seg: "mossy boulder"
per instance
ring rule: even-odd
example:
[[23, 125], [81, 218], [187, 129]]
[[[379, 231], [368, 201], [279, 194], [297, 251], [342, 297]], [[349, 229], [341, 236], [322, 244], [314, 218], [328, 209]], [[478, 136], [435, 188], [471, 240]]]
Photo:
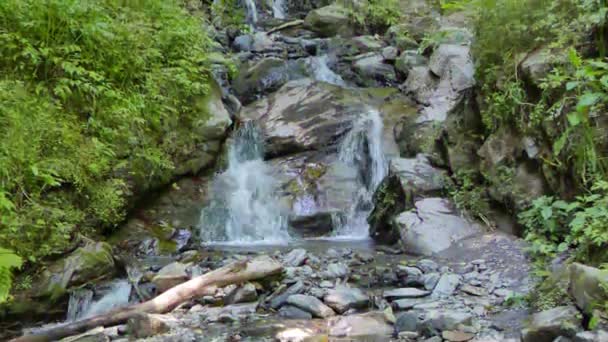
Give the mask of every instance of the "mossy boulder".
[[241, 102], [245, 105], [254, 101], [263, 95], [270, 93], [278, 89], [290, 79], [290, 72], [287, 62], [280, 58], [268, 57], [255, 62], [249, 62], [240, 66], [240, 72], [233, 84], [234, 90]]
[[66, 257], [59, 260], [50, 265], [42, 274], [38, 284], [37, 296], [42, 297], [49, 297], [53, 299], [57, 299], [67, 292], [68, 289], [91, 282], [109, 278], [114, 275], [116, 271], [116, 267], [112, 253], [112, 248], [108, 243], [102, 242], [90, 242], [84, 246], [80, 247]]
[[305, 19], [305, 24], [307, 27], [321, 36], [328, 37], [339, 35], [343, 37], [352, 37], [355, 33], [355, 29], [348, 10], [344, 7], [337, 4], [332, 4], [309, 12]]
[[575, 301], [577, 306], [584, 312], [588, 314], [592, 313], [592, 311], [608, 301], [608, 293], [602, 286], [608, 286], [608, 271], [602, 270], [577, 263], [573, 263], [569, 268], [570, 272], [570, 292]]

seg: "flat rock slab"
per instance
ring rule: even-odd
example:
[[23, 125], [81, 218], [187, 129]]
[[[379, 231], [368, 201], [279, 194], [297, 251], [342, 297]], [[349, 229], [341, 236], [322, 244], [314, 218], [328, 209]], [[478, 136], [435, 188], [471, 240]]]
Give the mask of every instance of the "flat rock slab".
[[352, 288], [344, 286], [339, 286], [334, 289], [330, 290], [329, 289], [327, 294], [324, 298], [325, 303], [339, 313], [343, 313], [352, 308], [363, 308], [367, 306], [369, 302], [369, 297], [358, 288]]
[[392, 326], [386, 321], [382, 312], [370, 312], [370, 313], [355, 315], [345, 316], [331, 324], [329, 336], [342, 337], [372, 337], [376, 338], [382, 336], [388, 336], [392, 335], [394, 330]]
[[292, 295], [287, 298], [287, 303], [297, 307], [312, 314], [314, 317], [325, 318], [335, 316], [335, 312], [329, 307], [322, 302], [317, 298], [312, 296], [300, 294], [295, 294], [297, 295]]
[[426, 297], [432, 293], [429, 291], [421, 290], [416, 288], [401, 288], [397, 289], [391, 290], [384, 292], [383, 297], [389, 299], [413, 298], [417, 298]]

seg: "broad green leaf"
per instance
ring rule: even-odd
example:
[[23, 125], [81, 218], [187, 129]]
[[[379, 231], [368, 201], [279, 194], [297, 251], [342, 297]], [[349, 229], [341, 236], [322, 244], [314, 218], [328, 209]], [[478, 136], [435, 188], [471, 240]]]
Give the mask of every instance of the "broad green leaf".
[[581, 114], [578, 112], [574, 112], [576, 113], [571, 113], [567, 115], [567, 118], [570, 125], [574, 127], [579, 125], [582, 121], [581, 118]]

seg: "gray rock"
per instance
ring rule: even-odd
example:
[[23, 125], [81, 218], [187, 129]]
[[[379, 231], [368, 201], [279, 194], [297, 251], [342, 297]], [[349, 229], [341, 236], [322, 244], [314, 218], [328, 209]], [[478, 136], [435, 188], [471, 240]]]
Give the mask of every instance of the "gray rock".
[[430, 274], [426, 274], [423, 276], [424, 288], [429, 291], [433, 291], [438, 283], [441, 276], [441, 274], [437, 273], [428, 273]]
[[375, 51], [382, 50], [386, 45], [384, 41], [373, 36], [369, 35], [363, 35], [365, 36], [360, 36], [352, 38], [352, 41], [358, 49], [358, 51], [362, 53]]
[[470, 340], [474, 338], [475, 334], [459, 331], [443, 331], [442, 334], [443, 339], [444, 339], [451, 342], [465, 342]]
[[419, 322], [418, 314], [410, 312], [407, 312], [400, 315], [397, 319], [395, 325], [395, 329], [397, 333], [406, 332], [413, 332], [417, 331]]
[[463, 285], [460, 290], [465, 293], [475, 296], [485, 296], [489, 293], [484, 288], [475, 286], [467, 285]]
[[449, 78], [452, 89], [458, 92], [471, 88], [475, 85], [474, 72], [474, 68], [470, 54], [470, 49], [468, 46], [447, 44], [441, 44], [433, 53], [429, 62], [429, 68], [434, 74], [441, 78]]
[[164, 267], [152, 278], [152, 282], [156, 287], [157, 293], [161, 293], [171, 288], [188, 280], [189, 276], [187, 272], [187, 265], [183, 264], [179, 262], [174, 262]]
[[556, 338], [560, 336], [571, 337], [575, 336], [582, 328], [580, 315], [574, 306], [562, 306], [534, 314], [526, 326], [522, 331], [522, 342], [551, 342]]
[[433, 291], [433, 296], [440, 297], [447, 297], [452, 296], [458, 287], [460, 283], [460, 276], [455, 274], [442, 274], [438, 282]]
[[306, 259], [307, 251], [303, 249], [299, 248], [293, 250], [286, 255], [285, 256], [283, 260], [284, 264], [285, 264], [292, 267], [298, 267], [302, 265]]
[[576, 302], [576, 305], [584, 312], [590, 314], [596, 307], [597, 303], [602, 303], [608, 301], [608, 293], [602, 288], [602, 284], [608, 284], [608, 271], [605, 271], [578, 263], [574, 263], [569, 266], [570, 274], [570, 292]]
[[389, 300], [393, 299], [410, 298], [418, 298], [427, 296], [431, 294], [431, 292], [422, 290], [415, 288], [398, 288], [400, 289], [389, 290], [384, 292], [383, 296]]
[[438, 198], [426, 198], [415, 203], [415, 210], [405, 212], [396, 217], [393, 223], [400, 232], [401, 240], [406, 251], [412, 253], [423, 255], [431, 255], [440, 252], [449, 248], [456, 242], [470, 236], [481, 232], [480, 227], [476, 224], [465, 219], [457, 214], [449, 200]]
[[433, 301], [426, 298], [404, 298], [406, 299], [401, 299], [393, 301], [393, 307], [398, 310], [409, 310], [415, 307], [415, 306], [428, 303]]
[[531, 52], [526, 55], [519, 65], [520, 70], [525, 79], [534, 86], [539, 87], [544, 80], [555, 66], [566, 63], [567, 59], [566, 54], [562, 51], [553, 51], [547, 47], [542, 47]]
[[250, 283], [245, 283], [227, 294], [223, 301], [227, 304], [236, 304], [241, 303], [252, 302], [257, 299], [257, 293], [256, 289], [254, 285]]
[[287, 62], [279, 58], [269, 57], [239, 67], [240, 72], [233, 83], [234, 90], [240, 101], [244, 104], [249, 104], [261, 96], [275, 91], [290, 80], [290, 78], [296, 74], [294, 70], [290, 70]]
[[402, 282], [404, 286], [412, 286], [414, 287], [424, 285], [423, 274], [421, 270], [415, 267], [403, 266], [399, 265], [397, 271], [398, 276], [402, 278]]
[[365, 54], [355, 57], [355, 61], [353, 63], [353, 69], [360, 77], [361, 83], [367, 86], [382, 85], [389, 84], [396, 81], [396, 76], [394, 68], [392, 65], [384, 63], [384, 58], [380, 53]]
[[462, 311], [453, 311], [446, 309], [439, 310], [433, 310], [428, 312], [422, 324], [423, 324], [426, 329], [430, 331], [434, 331], [455, 330], [460, 325], [467, 325], [471, 324], [472, 320], [472, 316], [470, 313]]
[[421, 259], [416, 262], [416, 266], [420, 269], [425, 273], [430, 273], [435, 272], [439, 269], [439, 265], [435, 262], [433, 260], [427, 259]]
[[369, 303], [369, 297], [363, 293], [360, 289], [343, 286], [338, 286], [334, 289], [328, 290], [328, 291], [324, 298], [324, 302], [338, 313], [341, 314], [350, 309], [356, 309], [365, 308]]
[[413, 196], [417, 196], [433, 194], [438, 194], [444, 187], [446, 183], [446, 172], [432, 166], [426, 156], [421, 154], [414, 158], [409, 159], [403, 158], [394, 158], [390, 161], [390, 165], [389, 169], [391, 174], [397, 175], [405, 192], [413, 194]]
[[405, 90], [406, 93], [411, 94], [416, 101], [425, 105], [430, 105], [430, 100], [433, 95], [438, 82], [435, 76], [431, 73], [429, 68], [425, 66], [415, 66], [408, 69], [408, 75], [406, 80], [401, 87]]
[[281, 294], [273, 298], [270, 303], [271, 308], [276, 309], [280, 307], [286, 303], [288, 297], [295, 294], [299, 294], [303, 293], [305, 289], [305, 285], [302, 281], [298, 281], [288, 288]]
[[312, 237], [321, 237], [330, 235], [334, 230], [334, 217], [340, 214], [339, 212], [327, 211], [322, 211], [309, 214], [290, 217], [289, 222], [290, 227], [292, 227], [299, 237], [307, 238]]
[[329, 307], [315, 297], [306, 295], [298, 294], [288, 296], [287, 303], [297, 307], [303, 310], [311, 313], [314, 317], [325, 318], [335, 316], [335, 312]]
[[319, 8], [309, 12], [305, 19], [305, 25], [311, 30], [324, 37], [329, 37], [339, 35], [343, 37], [351, 37], [354, 33], [354, 29], [353, 24], [350, 19], [348, 10], [338, 4], [334, 4], [329, 6]]
[[396, 70], [402, 73], [407, 76], [413, 68], [418, 67], [422, 67], [428, 64], [428, 59], [422, 55], [421, 55], [415, 50], [407, 50], [402, 52], [396, 60], [395, 65]]
[[580, 332], [575, 335], [572, 340], [574, 342], [608, 342], [608, 332], [601, 330], [593, 332], [589, 331]]
[[386, 321], [383, 312], [371, 312], [363, 314], [344, 316], [331, 325], [329, 329], [329, 335], [337, 337], [357, 337], [368, 338], [371, 336], [376, 337], [389, 336], [393, 333], [393, 329]]
[[399, 54], [399, 50], [395, 47], [391, 46], [389, 46], [382, 49], [382, 55], [385, 60], [390, 62], [394, 62]]
[[305, 320], [310, 319], [313, 317], [311, 313], [303, 310], [295, 306], [289, 305], [284, 305], [279, 311], [279, 316], [284, 318], [291, 319], [301, 319]]
[[140, 313], [129, 319], [127, 323], [128, 330], [133, 337], [138, 338], [146, 338], [150, 337], [170, 331], [170, 326], [167, 322], [171, 319], [167, 317], [169, 316], [146, 314], [147, 313]]
[[350, 271], [347, 265], [343, 263], [333, 263], [328, 265], [326, 270], [322, 274], [323, 277], [327, 279], [331, 279], [347, 277], [350, 273]]

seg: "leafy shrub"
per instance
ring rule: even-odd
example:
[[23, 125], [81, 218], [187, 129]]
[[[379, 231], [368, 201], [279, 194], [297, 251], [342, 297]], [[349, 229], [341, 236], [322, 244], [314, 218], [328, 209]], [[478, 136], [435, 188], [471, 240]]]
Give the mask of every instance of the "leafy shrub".
[[22, 265], [22, 259], [11, 251], [0, 247], [0, 304], [7, 300], [12, 283], [12, 277], [11, 270], [15, 268], [19, 269]]
[[346, 7], [349, 11], [353, 21], [358, 25], [373, 32], [378, 32], [382, 33], [390, 26], [398, 23], [401, 18], [401, 14], [399, 4], [399, 0], [370, 0], [359, 3], [355, 1], [343, 0], [340, 3]]
[[0, 2], [0, 161], [0, 246], [10, 248], [31, 263], [50, 254], [63, 252], [75, 233], [97, 234], [105, 227], [112, 227], [123, 220], [128, 193], [167, 180], [171, 175], [175, 151], [186, 141], [196, 141], [204, 138], [194, 134], [194, 125], [207, 118], [198, 100], [208, 91], [207, 48], [210, 42], [199, 20], [188, 15], [177, 0], [126, 1], [122, 0], [5, 0]]

